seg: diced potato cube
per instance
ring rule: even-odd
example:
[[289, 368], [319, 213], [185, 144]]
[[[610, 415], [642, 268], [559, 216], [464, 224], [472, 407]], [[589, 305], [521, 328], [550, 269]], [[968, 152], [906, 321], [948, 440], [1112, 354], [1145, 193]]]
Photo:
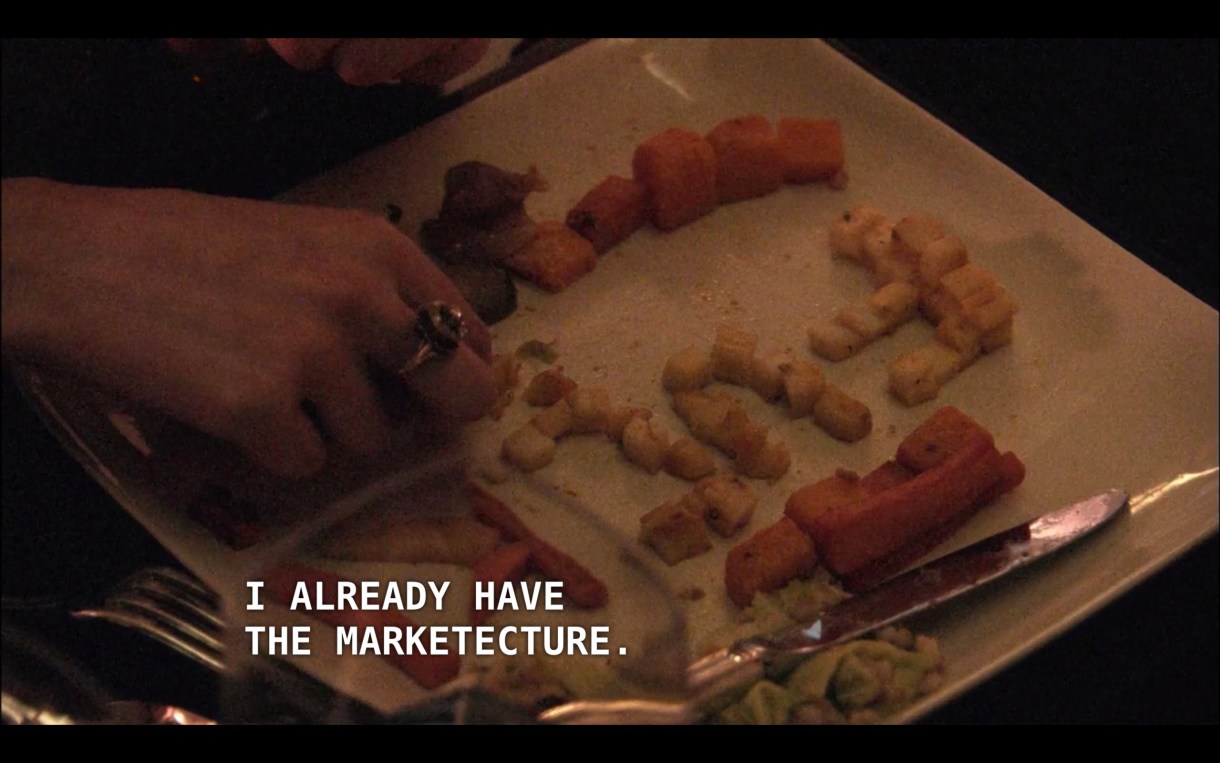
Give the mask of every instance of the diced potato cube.
[[720, 536], [728, 538], [738, 532], [750, 522], [758, 501], [752, 490], [738, 478], [726, 475], [719, 475], [702, 479], [695, 488], [695, 492], [702, 500], [705, 505], [703, 517]]
[[1013, 337], [1013, 321], [1011, 317], [989, 331], [983, 333], [980, 339], [981, 348], [983, 352], [989, 352], [1012, 343]]
[[786, 353], [778, 353], [765, 357], [755, 356], [753, 360], [750, 382], [749, 386], [761, 397], [768, 402], [773, 402], [780, 399], [784, 395], [783, 367], [792, 361], [791, 357]]
[[652, 547], [662, 559], [671, 566], [712, 549], [706, 525], [701, 516], [703, 509], [698, 498], [689, 494], [681, 498], [658, 506], [641, 517], [640, 541]]
[[784, 181], [784, 166], [778, 138], [767, 119], [757, 114], [726, 120], [718, 125], [706, 136], [717, 157], [717, 190], [720, 204], [767, 195], [779, 189]]
[[571, 429], [571, 433], [600, 433], [605, 432], [614, 407], [611, 402], [609, 394], [604, 388], [582, 388], [577, 389], [568, 396], [572, 409], [573, 419]]
[[606, 433], [608, 438], [617, 442], [622, 440], [624, 429], [631, 419], [638, 416], [647, 419], [651, 418], [653, 412], [646, 408], [626, 406], [621, 406], [613, 409], [607, 422]]
[[872, 263], [872, 279], [875, 285], [882, 286], [896, 281], [915, 282], [917, 278], [916, 262], [892, 249], [877, 257]]
[[816, 424], [834, 438], [848, 442], [856, 442], [871, 433], [872, 423], [871, 412], [865, 404], [853, 398], [836, 386], [828, 383], [814, 407], [813, 418]]
[[808, 332], [810, 346], [813, 352], [824, 359], [832, 361], [840, 361], [849, 358], [861, 349], [867, 343], [859, 335], [844, 326], [831, 321], [822, 321], [811, 326]]
[[920, 311], [924, 318], [933, 324], [937, 324], [949, 317], [960, 314], [960, 307], [954, 298], [941, 287], [937, 287], [934, 291], [921, 293], [920, 304]]
[[936, 332], [936, 340], [961, 354], [963, 366], [973, 361], [978, 355], [981, 349], [981, 332], [961, 317], [954, 315], [946, 318], [937, 325]]
[[933, 399], [938, 395], [940, 387], [960, 369], [962, 357], [960, 353], [938, 342], [933, 342], [910, 352], [893, 361], [889, 367], [889, 385], [891, 393], [904, 404], [911, 406]]
[[894, 225], [894, 233], [896, 245], [902, 251], [910, 254], [913, 261], [918, 261], [922, 254], [931, 243], [944, 237], [947, 233], [939, 222], [929, 217], [922, 215], [909, 215]]
[[727, 417], [734, 408], [740, 405], [727, 396], [711, 395], [703, 391], [685, 391], [673, 394], [673, 407], [695, 437], [705, 442], [715, 443]]
[[977, 292], [966, 297], [961, 303], [961, 313], [964, 320], [982, 332], [986, 332], [1012, 319], [1017, 310], [1017, 306], [1002, 288], [998, 287], [996, 291], [991, 293]]
[[863, 262], [863, 237], [873, 226], [886, 223], [883, 215], [876, 209], [868, 205], [860, 205], [833, 222], [829, 228], [829, 244], [833, 256], [842, 257]]
[[718, 330], [711, 354], [712, 375], [715, 379], [740, 386], [749, 386], [758, 339], [755, 334], [725, 326]]
[[988, 294], [995, 293], [1000, 288], [994, 277], [986, 270], [972, 263], [968, 263], [942, 276], [940, 283], [940, 288], [953, 298], [959, 306], [971, 295], [982, 292]]
[[651, 474], [656, 474], [661, 470], [669, 443], [668, 433], [656, 423], [643, 416], [638, 416], [631, 419], [624, 428], [621, 443], [624, 453], [630, 461]]
[[686, 128], [674, 127], [650, 138], [636, 148], [632, 162], [634, 179], [646, 186], [653, 225], [662, 230], [672, 230], [714, 211], [718, 201], [716, 186], [717, 166], [715, 153], [710, 143], [702, 136]]
[[548, 368], [535, 375], [526, 389], [523, 395], [525, 401], [532, 406], [543, 407], [552, 405], [565, 397], [577, 387], [576, 382], [564, 375], [562, 367]]
[[777, 480], [789, 471], [791, 463], [791, 456], [785, 443], [777, 440], [765, 442], [762, 448], [743, 452], [735, 459], [734, 464], [738, 471], [747, 476], [758, 479]]
[[919, 304], [919, 290], [912, 284], [900, 281], [896, 281], [881, 287], [868, 297], [867, 306], [884, 321], [890, 331], [914, 317]]
[[665, 453], [663, 466], [666, 472], [676, 477], [690, 481], [699, 480], [715, 472], [715, 464], [713, 455], [711, 450], [691, 437], [683, 437], [671, 443]]
[[784, 368], [784, 389], [789, 408], [789, 415], [793, 418], [799, 418], [812, 414], [815, 405], [826, 387], [825, 379], [820, 369], [811, 362], [795, 359]]
[[554, 460], [556, 449], [556, 441], [544, 435], [531, 425], [527, 424], [506, 438], [502, 445], [502, 457], [524, 471], [531, 472], [549, 464]]
[[966, 264], [968, 260], [965, 245], [957, 236], [949, 235], [926, 244], [920, 255], [918, 268], [920, 285], [925, 289], [935, 289], [944, 275]]
[[749, 418], [744, 408], [738, 407], [731, 410], [724, 420], [712, 443], [736, 459], [754, 459], [766, 446], [768, 431], [764, 425]]
[[552, 439], [557, 440], [570, 431], [573, 425], [573, 415], [571, 403], [564, 397], [534, 417], [530, 422], [532, 426], [544, 435]]
[[699, 389], [712, 382], [712, 358], [708, 353], [694, 347], [688, 347], [671, 356], [666, 362], [662, 376], [663, 388], [670, 392]]
[[889, 323], [866, 305], [852, 305], [840, 309], [835, 315], [835, 322], [847, 328], [861, 337], [865, 342], [869, 342], [886, 333], [889, 329]]
[[892, 225], [887, 221], [882, 221], [868, 228], [860, 237], [861, 262], [871, 271], [875, 272], [881, 263], [893, 256], [893, 244]]

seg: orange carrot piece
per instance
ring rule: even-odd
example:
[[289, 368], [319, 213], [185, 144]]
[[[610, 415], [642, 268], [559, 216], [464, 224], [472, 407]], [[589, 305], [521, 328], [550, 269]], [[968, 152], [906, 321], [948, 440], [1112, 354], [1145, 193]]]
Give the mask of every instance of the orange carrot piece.
[[597, 255], [592, 244], [562, 223], [548, 220], [539, 224], [537, 236], [530, 242], [507, 257], [503, 262], [509, 270], [550, 292], [558, 292], [566, 288], [596, 267]]
[[846, 473], [841, 471], [832, 476], [804, 486], [791, 494], [785, 505], [785, 514], [807, 533], [812, 532], [812, 528], [816, 526], [816, 519], [822, 514], [834, 508], [859, 501], [868, 495], [860, 485], [860, 479], [853, 473]]
[[608, 590], [605, 583], [573, 558], [555, 548], [532, 532], [507, 505], [477, 485], [471, 484], [473, 509], [476, 517], [499, 530], [508, 541], [522, 541], [529, 547], [531, 566], [546, 577], [561, 581], [564, 585], [564, 594], [578, 606], [586, 608], [599, 608], [608, 602]]
[[789, 183], [800, 184], [829, 180], [844, 168], [845, 158], [842, 131], [838, 121], [827, 119], [783, 118], [777, 122], [777, 131], [785, 168], [785, 180]]
[[725, 567], [725, 582], [731, 600], [740, 607], [748, 606], [756, 592], [774, 590], [797, 578], [811, 574], [817, 566], [818, 558], [813, 541], [789, 517], [782, 517], [776, 523], [760, 530], [748, 539], [733, 547], [727, 555]]
[[[268, 571], [264, 577], [265, 589], [270, 599], [284, 606], [291, 604], [298, 583], [306, 583], [312, 596], [318, 584], [331, 593], [331, 601], [337, 600], [338, 584], [345, 579], [334, 573], [298, 564], [282, 564]], [[383, 658], [426, 689], [433, 689], [443, 685], [457, 676], [460, 670], [460, 656], [454, 648], [443, 654], [385, 654]], [[336, 627], [379, 628], [390, 626], [406, 629], [416, 627], [415, 623], [400, 612], [392, 610], [315, 610], [309, 612], [312, 617]], [[423, 640], [427, 644], [429, 640], [426, 635]]]
[[953, 406], [944, 406], [937, 410], [902, 441], [897, 449], [896, 460], [905, 467], [915, 472], [922, 472], [937, 465], [973, 439], [980, 437], [992, 439], [990, 432], [972, 418]]
[[980, 437], [973, 440], [941, 463], [903, 484], [854, 503], [835, 508], [816, 517], [811, 528], [818, 551], [829, 570], [842, 577], [898, 551], [910, 543], [953, 521], [971, 510], [1001, 479], [1001, 458], [990, 439]]
[[716, 157], [711, 145], [705, 138], [689, 129], [675, 127], [651, 137], [636, 148], [632, 161], [634, 179], [646, 187], [653, 225], [662, 230], [672, 230], [710, 213], [717, 206], [716, 177]]
[[720, 122], [706, 137], [716, 154], [717, 166], [716, 186], [719, 203], [725, 203], [763, 196], [778, 190], [784, 183], [784, 164], [778, 139], [769, 122], [762, 115], [753, 114]]
[[[528, 544], [521, 542], [515, 542], [500, 546], [474, 564], [473, 571], [473, 579], [475, 583], [492, 584], [498, 589], [508, 582], [521, 580], [524, 576], [530, 560], [530, 550]], [[472, 589], [471, 616], [471, 623], [476, 626], [484, 624], [491, 615], [491, 611], [475, 608]]]
[[648, 216], [646, 201], [647, 193], [645, 186], [634, 180], [612, 175], [607, 177], [587, 193], [567, 215], [566, 222], [569, 227], [592, 244], [597, 254], [601, 255], [642, 227]]

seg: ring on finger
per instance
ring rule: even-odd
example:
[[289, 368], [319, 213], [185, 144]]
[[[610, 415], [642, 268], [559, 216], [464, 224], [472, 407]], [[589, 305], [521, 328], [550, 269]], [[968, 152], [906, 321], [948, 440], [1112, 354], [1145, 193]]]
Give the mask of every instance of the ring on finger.
[[445, 359], [458, 348], [467, 330], [461, 310], [443, 302], [434, 302], [416, 310], [416, 320], [409, 333], [410, 348], [405, 362], [397, 368], [396, 374], [401, 377], [406, 377], [429, 361]]

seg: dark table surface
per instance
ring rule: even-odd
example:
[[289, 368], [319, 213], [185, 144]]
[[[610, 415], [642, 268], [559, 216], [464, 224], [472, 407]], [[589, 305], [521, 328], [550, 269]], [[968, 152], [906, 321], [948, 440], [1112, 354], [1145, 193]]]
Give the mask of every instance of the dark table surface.
[[[1217, 194], [1218, 168], [1217, 40], [921, 40], [843, 39], [836, 45], [1055, 198], [1109, 237], [1215, 309], [1217, 303]], [[461, 102], [420, 92], [410, 97], [346, 88], [323, 76], [292, 73], [272, 59], [238, 67], [227, 53], [187, 65], [146, 41], [4, 41], [4, 175], [41, 174], [79, 182], [173, 185], [257, 197], [270, 196], [399, 134]], [[1212, 723], [1218, 722], [1218, 543], [1214, 536], [1092, 618], [926, 719], [928, 723]], [[13, 390], [6, 374], [4, 390], [3, 515], [3, 585], [6, 598], [79, 589], [82, 569], [98, 590], [126, 570], [168, 558], [58, 447]], [[122, 634], [60, 623], [6, 610], [4, 623], [43, 632], [117, 693], [204, 704], [214, 688], [206, 673], [167, 660], [162, 671], [145, 668], [154, 648]], [[532, 46], [514, 60], [522, 70], [569, 45], [551, 40]], [[98, 104], [120, 103], [120, 118]]]

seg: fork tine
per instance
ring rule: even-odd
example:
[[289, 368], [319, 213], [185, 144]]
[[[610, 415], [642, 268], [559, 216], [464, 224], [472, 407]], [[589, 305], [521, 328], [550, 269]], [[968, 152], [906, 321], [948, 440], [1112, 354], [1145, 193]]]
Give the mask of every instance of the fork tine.
[[170, 569], [156, 568], [141, 571], [120, 582], [101, 607], [79, 610], [73, 613], [76, 617], [95, 618], [138, 630], [189, 657], [217, 671], [223, 670], [223, 621], [217, 612], [218, 599], [210, 590], [189, 576]]

